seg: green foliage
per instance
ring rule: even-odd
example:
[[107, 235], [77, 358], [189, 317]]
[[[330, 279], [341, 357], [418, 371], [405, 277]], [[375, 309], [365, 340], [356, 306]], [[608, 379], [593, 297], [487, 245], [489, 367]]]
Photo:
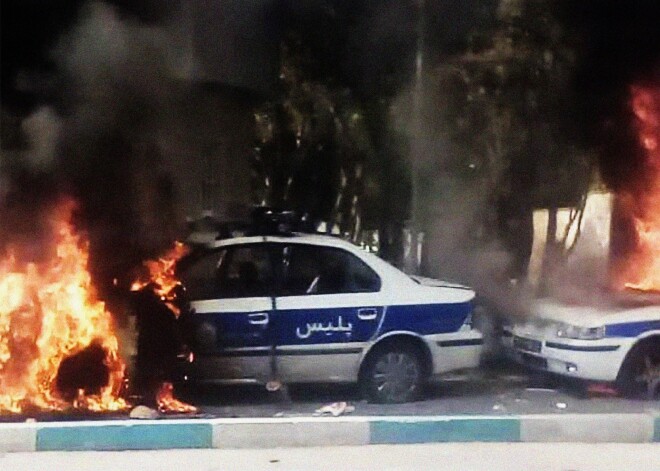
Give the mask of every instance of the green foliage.
[[298, 40], [290, 39], [282, 46], [281, 93], [277, 99], [262, 106], [255, 114], [257, 144], [255, 148], [253, 188], [256, 203], [294, 209], [316, 220], [326, 221], [328, 230], [357, 238], [361, 221], [361, 203], [365, 163], [373, 153], [370, 139], [365, 129], [363, 113], [353, 98], [350, 90], [310, 79], [306, 73], [309, 62], [309, 54]]
[[[470, 34], [468, 51], [447, 58], [424, 76], [424, 96], [419, 127], [412, 139], [433, 145], [422, 145], [420, 177], [416, 182], [424, 198], [417, 203], [418, 219], [427, 222], [429, 229], [441, 235], [436, 243], [467, 251], [486, 246], [490, 241], [499, 240], [514, 256], [517, 267], [524, 267], [532, 242], [531, 213], [534, 208], [578, 206], [589, 187], [593, 172], [593, 156], [576, 148], [562, 127], [571, 108], [570, 93], [575, 61], [571, 45], [555, 15], [553, 2], [545, 0], [500, 0], [495, 25], [489, 28], [478, 27]], [[442, 225], [455, 227], [452, 233], [436, 228], [440, 221]]]

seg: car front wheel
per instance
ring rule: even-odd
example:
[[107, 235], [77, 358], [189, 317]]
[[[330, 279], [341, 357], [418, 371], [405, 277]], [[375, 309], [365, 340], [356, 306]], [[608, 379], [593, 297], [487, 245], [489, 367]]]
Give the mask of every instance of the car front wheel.
[[419, 353], [411, 346], [393, 344], [380, 349], [367, 359], [361, 380], [363, 388], [368, 399], [373, 402], [380, 403], [401, 403], [413, 401], [419, 396], [424, 380], [424, 376]]
[[654, 399], [660, 397], [660, 340], [656, 339], [643, 342], [635, 346], [630, 352], [623, 363], [617, 379], [617, 387], [624, 396], [631, 398], [641, 398]]

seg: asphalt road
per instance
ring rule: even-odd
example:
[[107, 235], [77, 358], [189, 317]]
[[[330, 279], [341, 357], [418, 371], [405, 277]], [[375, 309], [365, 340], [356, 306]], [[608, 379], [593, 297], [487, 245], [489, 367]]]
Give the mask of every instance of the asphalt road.
[[558, 443], [550, 444], [528, 443], [453, 443], [425, 445], [377, 445], [353, 447], [289, 448], [266, 450], [179, 450], [112, 452], [58, 452], [10, 453], [0, 456], [0, 468], [4, 471], [31, 471], [45, 469], [52, 471], [122, 470], [159, 471], [190, 469], [198, 471], [245, 470], [257, 471], [304, 470], [360, 471], [376, 469], [380, 471], [400, 470], [511, 471], [654, 471], [660, 468], [660, 457], [657, 444], [594, 444]]
[[324, 405], [344, 401], [355, 407], [352, 415], [438, 415], [483, 414], [494, 415], [551, 413], [605, 413], [660, 412], [660, 401], [642, 401], [628, 400], [606, 394], [588, 394], [583, 384], [553, 378], [521, 370], [518, 365], [504, 364], [450, 375], [429, 385], [422, 400], [413, 403], [392, 405], [369, 404], [362, 399], [357, 387], [322, 385], [290, 386], [288, 396], [282, 392], [270, 393], [262, 387], [206, 387], [199, 389], [181, 390], [181, 397], [200, 407], [201, 414], [216, 417], [289, 417], [314, 415], [315, 411]]
[[[431, 415], [451, 415], [472, 414], [483, 415], [593, 413], [641, 413], [648, 412], [660, 414], [660, 401], [627, 400], [609, 395], [599, 395], [587, 394], [583, 385], [522, 370], [520, 366], [510, 363], [502, 363], [489, 367], [451, 374], [429, 385], [423, 398], [413, 403], [390, 405], [371, 404], [362, 399], [356, 386], [320, 385], [290, 386], [288, 396], [281, 392], [271, 393], [261, 386], [185, 388], [177, 390], [177, 396], [199, 407], [198, 416], [224, 418], [281, 417], [312, 417], [320, 407], [337, 402], [345, 402], [355, 408], [350, 415], [372, 416]], [[125, 413], [100, 413], [42, 412], [0, 416], [0, 422], [23, 421], [33, 417], [40, 421], [96, 420], [127, 417]], [[188, 415], [176, 415], [172, 417], [191, 417]]]

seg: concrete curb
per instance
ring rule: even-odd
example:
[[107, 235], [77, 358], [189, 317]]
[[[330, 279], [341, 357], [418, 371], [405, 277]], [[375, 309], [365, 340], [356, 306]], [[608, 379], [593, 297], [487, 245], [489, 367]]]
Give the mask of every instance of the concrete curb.
[[261, 448], [348, 445], [461, 442], [602, 442], [633, 443], [660, 442], [660, 417], [649, 413], [625, 414], [569, 414], [502, 416], [412, 416], [392, 417], [380, 416], [340, 417], [336, 418], [313, 417], [237, 419], [186, 419], [130, 420], [42, 423], [0, 423], [0, 452], [59, 451], [103, 451], [199, 448]]

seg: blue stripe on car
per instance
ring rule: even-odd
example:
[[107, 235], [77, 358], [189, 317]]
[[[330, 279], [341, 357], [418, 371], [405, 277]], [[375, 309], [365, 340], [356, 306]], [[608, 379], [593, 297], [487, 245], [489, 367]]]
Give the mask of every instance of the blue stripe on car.
[[606, 337], [636, 337], [647, 331], [660, 330], [660, 320], [650, 320], [648, 321], [632, 322], [612, 324], [606, 325]]
[[214, 327], [217, 332], [217, 342], [222, 342], [221, 346], [224, 348], [257, 347], [270, 345], [267, 339], [267, 325], [250, 325], [248, 318], [249, 313], [245, 312], [224, 312], [222, 313], [194, 313], [193, 322], [197, 328], [203, 324], [208, 324]]
[[[382, 316], [383, 307], [365, 306], [357, 306], [355, 307], [328, 308], [292, 309], [278, 309], [273, 316], [273, 327], [276, 331], [276, 345], [305, 345], [352, 342], [361, 342], [368, 341], [373, 335], [376, 325], [374, 320], [361, 320], [356, 318], [356, 311], [361, 308], [372, 308], [376, 310], [378, 316]], [[351, 330], [345, 333], [329, 332], [329, 336], [319, 332], [306, 338], [298, 338], [295, 328], [299, 328], [304, 331], [308, 323], [337, 323], [340, 316], [344, 325], [351, 324]]]
[[[261, 328], [252, 325], [250, 334], [245, 332], [246, 313], [212, 313], [196, 314], [194, 320], [197, 325], [205, 322], [216, 326], [218, 330], [218, 347], [256, 347], [271, 344], [267, 340], [268, 334], [264, 329], [272, 329], [270, 335], [275, 335], [275, 344], [280, 346], [295, 345], [305, 345], [352, 342], [367, 342], [390, 332], [403, 331], [411, 331], [421, 335], [428, 335], [457, 332], [464, 323], [472, 310], [472, 302], [444, 303], [387, 306], [387, 308], [370, 306], [277, 310], [271, 313], [270, 326]], [[341, 316], [345, 324], [352, 323], [350, 332], [330, 335], [317, 334], [306, 338], [299, 338], [296, 334], [295, 326], [303, 327], [308, 323], [335, 321]], [[359, 308], [375, 308], [380, 319], [370, 320], [356, 319], [355, 313]]]
[[409, 305], [389, 306], [379, 335], [390, 332], [403, 330], [416, 332], [421, 335], [428, 335], [455, 332], [462, 326], [472, 310], [472, 302], [465, 302], [461, 303], [444, 303], [417, 305]]

